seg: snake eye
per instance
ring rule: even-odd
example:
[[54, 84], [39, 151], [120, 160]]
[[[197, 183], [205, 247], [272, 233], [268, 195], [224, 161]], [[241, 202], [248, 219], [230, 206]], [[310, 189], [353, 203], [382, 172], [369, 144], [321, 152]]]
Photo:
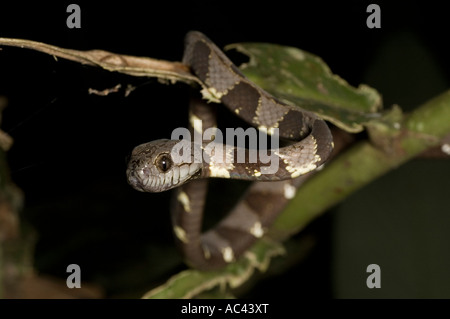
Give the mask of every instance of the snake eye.
[[166, 154], [161, 154], [156, 160], [156, 167], [163, 173], [167, 171], [171, 168], [173, 163], [170, 157]]

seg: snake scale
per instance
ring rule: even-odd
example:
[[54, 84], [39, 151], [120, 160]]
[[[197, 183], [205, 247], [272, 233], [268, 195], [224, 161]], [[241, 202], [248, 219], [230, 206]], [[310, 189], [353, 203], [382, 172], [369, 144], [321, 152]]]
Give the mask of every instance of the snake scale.
[[[176, 240], [187, 263], [193, 267], [204, 270], [216, 269], [234, 261], [244, 254], [255, 241], [263, 236], [286, 204], [294, 195], [299, 182], [299, 177], [316, 169], [327, 160], [333, 148], [333, 139], [327, 124], [315, 114], [281, 102], [246, 78], [241, 72], [215, 44], [200, 32], [192, 31], [185, 36], [185, 49], [182, 61], [203, 84], [222, 104], [251, 125], [270, 134], [278, 130], [278, 137], [292, 141], [290, 145], [274, 149], [267, 150], [272, 159], [278, 159], [278, 169], [272, 172], [268, 169], [269, 163], [264, 163], [259, 159], [251, 162], [248, 148], [244, 150], [245, 161], [238, 157], [239, 148], [216, 143], [214, 148], [205, 146], [214, 142], [214, 137], [198, 146], [189, 140], [190, 157], [182, 161], [174, 157], [174, 147], [180, 146], [180, 140], [157, 140], [134, 147], [127, 169], [128, 183], [137, 190], [145, 192], [160, 192], [176, 187], [171, 208], [173, 228]], [[229, 178], [255, 181], [231, 212], [212, 229], [202, 232], [203, 213], [207, 190], [207, 181], [209, 177]], [[190, 106], [190, 125], [191, 132], [203, 133], [206, 129], [215, 127], [215, 118], [211, 109], [211, 105], [200, 99], [192, 99]], [[194, 160], [196, 152], [203, 153], [199, 161]], [[201, 120], [202, 128], [196, 127], [194, 119]]]

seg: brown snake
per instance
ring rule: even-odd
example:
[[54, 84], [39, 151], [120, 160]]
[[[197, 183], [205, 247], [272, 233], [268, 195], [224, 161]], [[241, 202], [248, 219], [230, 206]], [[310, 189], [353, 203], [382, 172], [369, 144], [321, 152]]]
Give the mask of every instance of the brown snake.
[[[201, 81], [211, 94], [234, 113], [252, 125], [270, 134], [277, 131], [280, 138], [296, 141], [291, 145], [266, 151], [271, 160], [277, 159], [276, 171], [271, 170], [271, 163], [264, 163], [259, 159], [255, 162], [251, 162], [251, 152], [247, 149], [227, 146], [210, 140], [199, 143], [180, 144], [180, 140], [157, 140], [137, 146], [133, 151], [127, 170], [128, 182], [137, 190], [147, 192], [159, 192], [177, 187], [171, 209], [173, 226], [176, 239], [188, 264], [199, 269], [216, 269], [236, 260], [258, 239], [262, 237], [290, 198], [294, 196], [298, 177], [314, 170], [327, 160], [333, 148], [333, 140], [329, 129], [325, 122], [313, 113], [283, 103], [248, 80], [220, 49], [205, 36], [198, 32], [189, 32], [186, 37], [186, 45], [182, 63], [190, 67], [192, 73]], [[228, 178], [271, 182], [254, 183], [234, 209], [215, 227], [203, 233], [202, 228], [203, 211], [207, 188], [207, 177]], [[215, 121], [208, 104], [195, 99], [191, 104], [190, 113], [191, 132], [203, 133], [206, 129], [214, 127]], [[190, 155], [180, 160], [180, 148], [184, 152], [189, 151]], [[202, 129], [197, 128], [195, 123], [202, 123]]]

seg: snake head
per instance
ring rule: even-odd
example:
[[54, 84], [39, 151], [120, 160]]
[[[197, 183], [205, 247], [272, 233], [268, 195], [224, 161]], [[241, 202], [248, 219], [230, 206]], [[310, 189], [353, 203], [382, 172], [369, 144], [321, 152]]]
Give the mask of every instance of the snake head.
[[[182, 148], [186, 152], [186, 141], [172, 140], [161, 139], [139, 145], [133, 149], [127, 170], [127, 175], [128, 183], [134, 188], [139, 191], [148, 192], [161, 192], [179, 186], [191, 179], [199, 177], [202, 169], [202, 163], [194, 160], [194, 156], [189, 154], [184, 156], [177, 156]], [[187, 150], [191, 150], [190, 141]]]

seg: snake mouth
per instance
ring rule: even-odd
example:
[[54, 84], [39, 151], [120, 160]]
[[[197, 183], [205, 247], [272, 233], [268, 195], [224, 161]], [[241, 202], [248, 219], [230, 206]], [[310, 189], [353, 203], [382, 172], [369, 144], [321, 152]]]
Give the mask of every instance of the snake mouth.
[[169, 187], [163, 183], [164, 180], [153, 175], [149, 174], [148, 169], [144, 168], [145, 169], [130, 170], [127, 175], [128, 177], [128, 183], [135, 189], [142, 192], [161, 192], [167, 190]]
[[131, 165], [127, 171], [127, 175], [128, 183], [135, 189], [142, 192], [162, 192], [181, 185], [193, 179], [198, 179], [201, 175], [201, 164], [192, 163], [190, 164], [186, 164], [179, 167], [175, 166], [169, 171], [165, 173], [154, 173], [157, 171], [156, 167], [134, 167]]
[[136, 190], [143, 192], [145, 192], [144, 185], [141, 180], [132, 174], [130, 175], [128, 175], [128, 183]]
[[146, 188], [145, 187], [148, 183], [148, 178], [147, 181], [145, 181], [139, 176], [135, 170], [129, 170], [131, 169], [127, 170], [127, 178], [129, 185], [131, 185], [134, 189], [142, 192], [146, 192]]

